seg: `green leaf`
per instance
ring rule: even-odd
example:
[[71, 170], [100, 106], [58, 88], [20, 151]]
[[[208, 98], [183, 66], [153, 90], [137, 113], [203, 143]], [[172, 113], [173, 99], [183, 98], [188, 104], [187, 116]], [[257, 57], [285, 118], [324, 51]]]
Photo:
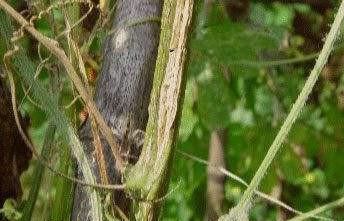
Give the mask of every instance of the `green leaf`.
[[278, 167], [282, 173], [284, 179], [288, 182], [292, 184], [295, 184], [299, 178], [303, 176], [305, 173], [305, 169], [303, 169], [304, 165], [303, 167], [301, 160], [292, 150], [290, 146], [285, 146], [281, 152], [278, 159]]
[[254, 117], [252, 111], [249, 111], [251, 110], [245, 108], [242, 102], [239, 102], [237, 106], [235, 108], [230, 114], [231, 122], [235, 123], [239, 123], [244, 126], [252, 126], [254, 123]]
[[5, 218], [12, 221], [13, 220], [19, 220], [22, 216], [22, 214], [16, 210], [16, 208], [17, 204], [15, 200], [11, 199], [7, 199], [4, 203], [3, 207], [0, 210], [0, 214], [3, 214]]
[[230, 96], [230, 92], [222, 74], [218, 69], [214, 69], [209, 65], [208, 65], [199, 76], [198, 79], [199, 84], [198, 91], [198, 104], [197, 108], [200, 120], [207, 128], [211, 130], [215, 129], [224, 128], [230, 123], [230, 109], [232, 104]]
[[196, 86], [194, 80], [188, 80], [186, 87], [185, 93], [185, 97], [183, 105], [181, 121], [181, 123], [179, 131], [179, 137], [180, 141], [186, 141], [192, 133], [195, 126], [198, 121], [198, 117], [197, 116], [194, 112], [195, 95], [194, 91], [196, 90]]

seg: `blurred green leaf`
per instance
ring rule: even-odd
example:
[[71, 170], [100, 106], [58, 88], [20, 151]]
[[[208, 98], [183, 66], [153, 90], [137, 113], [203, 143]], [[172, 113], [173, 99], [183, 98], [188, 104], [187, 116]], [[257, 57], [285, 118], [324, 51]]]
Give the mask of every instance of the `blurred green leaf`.
[[221, 72], [216, 69], [214, 70], [208, 65], [199, 76], [198, 81], [199, 86], [198, 89], [198, 103], [197, 108], [199, 116], [200, 121], [205, 125], [211, 130], [214, 129], [224, 128], [229, 125], [230, 119], [230, 109], [233, 104], [232, 104], [230, 96], [230, 91], [227, 86], [226, 82]]
[[4, 203], [3, 207], [0, 210], [0, 214], [3, 214], [5, 218], [6, 218], [11, 221], [14, 220], [19, 220], [22, 216], [22, 214], [16, 210], [16, 206], [17, 204], [15, 200], [11, 199], [7, 199]]
[[180, 141], [186, 141], [192, 133], [196, 123], [198, 122], [198, 118], [196, 114], [194, 112], [195, 95], [196, 85], [194, 81], [192, 80], [188, 80], [186, 87], [185, 93], [185, 97], [183, 105], [181, 123], [179, 130], [179, 137]]

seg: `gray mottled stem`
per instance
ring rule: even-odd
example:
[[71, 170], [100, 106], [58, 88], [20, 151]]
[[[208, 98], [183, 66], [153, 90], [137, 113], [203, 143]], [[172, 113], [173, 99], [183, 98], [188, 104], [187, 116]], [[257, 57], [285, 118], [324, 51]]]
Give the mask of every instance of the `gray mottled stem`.
[[[156, 58], [159, 39], [160, 23], [157, 19], [150, 18], [160, 18], [162, 7], [162, 0], [118, 0], [114, 19], [111, 34], [106, 40], [104, 44], [104, 60], [102, 66], [101, 73], [96, 88], [95, 101], [107, 124], [112, 127], [117, 138], [121, 143], [121, 152], [125, 153], [129, 152], [137, 157], [139, 152], [131, 152], [131, 143], [126, 141], [128, 131], [130, 136], [136, 130], [145, 130], [148, 118], [148, 107]], [[109, 146], [105, 141], [102, 146], [107, 166], [107, 175], [110, 182], [115, 183], [121, 182], [121, 173], [114, 168], [115, 160]], [[83, 216], [86, 221], [88, 217], [81, 214], [87, 214], [88, 209], [87, 196], [84, 194], [83, 187], [77, 185], [75, 196], [76, 199], [74, 205], [73, 220], [77, 220], [78, 216]], [[87, 150], [87, 154], [92, 162], [95, 162], [94, 158], [90, 123], [89, 121], [81, 131], [81, 136], [85, 145]], [[121, 191], [116, 191], [114, 195], [114, 201], [124, 213], [128, 215], [129, 211], [130, 201]], [[94, 163], [94, 172], [99, 180], [99, 175], [97, 163]]]

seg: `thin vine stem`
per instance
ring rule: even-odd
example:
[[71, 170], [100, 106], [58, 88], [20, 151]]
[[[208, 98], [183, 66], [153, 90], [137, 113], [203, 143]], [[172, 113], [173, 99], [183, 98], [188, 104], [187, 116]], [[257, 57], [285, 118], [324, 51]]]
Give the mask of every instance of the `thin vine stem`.
[[289, 221], [302, 221], [307, 219], [313, 216], [328, 210], [332, 209], [336, 207], [343, 206], [344, 204], [344, 197], [341, 198], [337, 200], [324, 205], [308, 212], [300, 215], [298, 216], [288, 220]]
[[[13, 75], [11, 68], [11, 58], [18, 52], [20, 48], [16, 43], [23, 35], [23, 27], [21, 27], [14, 35], [11, 39], [11, 41], [13, 44], [13, 49], [7, 51], [5, 54], [3, 59], [10, 85], [11, 97], [12, 107], [16, 125], [21, 136], [24, 141], [33, 154], [38, 160], [41, 165], [47, 168], [56, 175], [57, 175], [71, 182], [81, 184], [79, 185], [91, 187], [96, 189], [113, 190], [124, 189], [126, 185], [106, 185], [93, 182], [86, 180], [81, 180], [74, 177], [69, 176], [57, 170], [51, 166], [47, 159], [46, 159], [38, 153], [34, 146], [31, 142], [22, 128], [20, 122], [18, 114], [18, 110], [16, 98], [16, 88]], [[1, 7], [2, 1], [0, 1], [0, 9]], [[75, 149], [81, 149], [80, 147]]]
[[1, 8], [12, 17], [27, 31], [35, 38], [47, 48], [51, 53], [55, 55], [65, 68], [67, 73], [74, 84], [80, 95], [85, 102], [89, 110], [99, 124], [101, 131], [110, 145], [112, 153], [116, 159], [116, 166], [120, 171], [124, 171], [125, 164], [121, 156], [118, 144], [116, 138], [115, 138], [111, 129], [107, 124], [101, 114], [99, 110], [93, 100], [88, 90], [84, 86], [75, 69], [71, 63], [63, 50], [58, 46], [58, 42], [44, 35], [38, 31], [23, 17], [14, 9], [7, 3], [3, 0], [0, 0], [0, 8]]
[[61, 177], [74, 183], [77, 183], [81, 185], [101, 189], [113, 190], [124, 189], [126, 185], [106, 185], [95, 183], [89, 183], [79, 179], [64, 174], [52, 167], [44, 157], [40, 155], [31, 142], [24, 131], [21, 125], [20, 120], [18, 113], [17, 103], [16, 96], [16, 88], [13, 74], [11, 70], [10, 63], [10, 59], [19, 48], [17, 45], [14, 45], [14, 49], [7, 52], [4, 56], [4, 60], [5, 68], [7, 72], [8, 80], [9, 78], [11, 97], [12, 109], [14, 116], [17, 128], [22, 138], [32, 153], [38, 160], [38, 162], [55, 174]]
[[326, 39], [323, 47], [317, 60], [315, 65], [302, 90], [297, 99], [293, 105], [286, 119], [280, 129], [272, 144], [269, 149], [263, 161], [254, 176], [250, 184], [244, 193], [237, 206], [230, 211], [228, 216], [221, 217], [221, 220], [243, 220], [247, 218], [251, 205], [254, 193], [258, 188], [268, 169], [275, 156], [281, 147], [287, 136], [292, 126], [296, 120], [305, 104], [320, 74], [326, 63], [333, 48], [334, 43], [336, 40], [340, 32], [340, 27], [342, 23], [344, 16], [344, 1], [342, 1], [330, 31]]
[[[242, 179], [242, 178], [237, 175], [236, 175], [225, 168], [214, 165], [205, 160], [198, 157], [190, 154], [181, 150], [177, 149], [176, 152], [182, 156], [190, 159], [194, 161], [212, 168], [216, 170], [229, 178], [230, 178], [238, 182], [246, 187], [248, 187], [248, 183]], [[254, 193], [261, 198], [284, 209], [289, 212], [293, 213], [299, 216], [303, 215], [304, 213], [298, 210], [297, 210], [283, 202], [265, 193], [261, 192], [257, 189]], [[319, 220], [334, 221], [333, 219], [325, 217], [320, 216], [316, 216], [316, 214], [312, 214], [308, 217], [314, 218]]]
[[287, 65], [297, 63], [301, 63], [307, 61], [309, 61], [317, 58], [318, 55], [319, 57], [319, 53], [311, 53], [313, 54], [306, 55], [299, 57], [282, 59], [278, 60], [264, 61], [260, 61], [240, 60], [233, 60], [228, 62], [229, 65], [235, 66], [239, 66], [258, 67], [269, 67], [276, 66]]

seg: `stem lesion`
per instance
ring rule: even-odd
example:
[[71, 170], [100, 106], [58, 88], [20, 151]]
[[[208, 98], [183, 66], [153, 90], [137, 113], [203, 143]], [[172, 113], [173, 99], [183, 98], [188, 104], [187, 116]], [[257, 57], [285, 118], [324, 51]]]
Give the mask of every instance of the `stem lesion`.
[[138, 162], [125, 176], [128, 189], [132, 192], [136, 192], [138, 198], [144, 199], [135, 203], [136, 211], [136, 219], [141, 220], [156, 220], [162, 203], [160, 199], [164, 198], [168, 187], [170, 171], [174, 154], [174, 148], [178, 132], [179, 123], [186, 79], [185, 74], [185, 69], [188, 37], [191, 29], [191, 24], [194, 8], [195, 0], [169, 0], [164, 3], [163, 13], [161, 23], [162, 23], [158, 55], [151, 94], [151, 100], [149, 108], [149, 117], [143, 149]]

